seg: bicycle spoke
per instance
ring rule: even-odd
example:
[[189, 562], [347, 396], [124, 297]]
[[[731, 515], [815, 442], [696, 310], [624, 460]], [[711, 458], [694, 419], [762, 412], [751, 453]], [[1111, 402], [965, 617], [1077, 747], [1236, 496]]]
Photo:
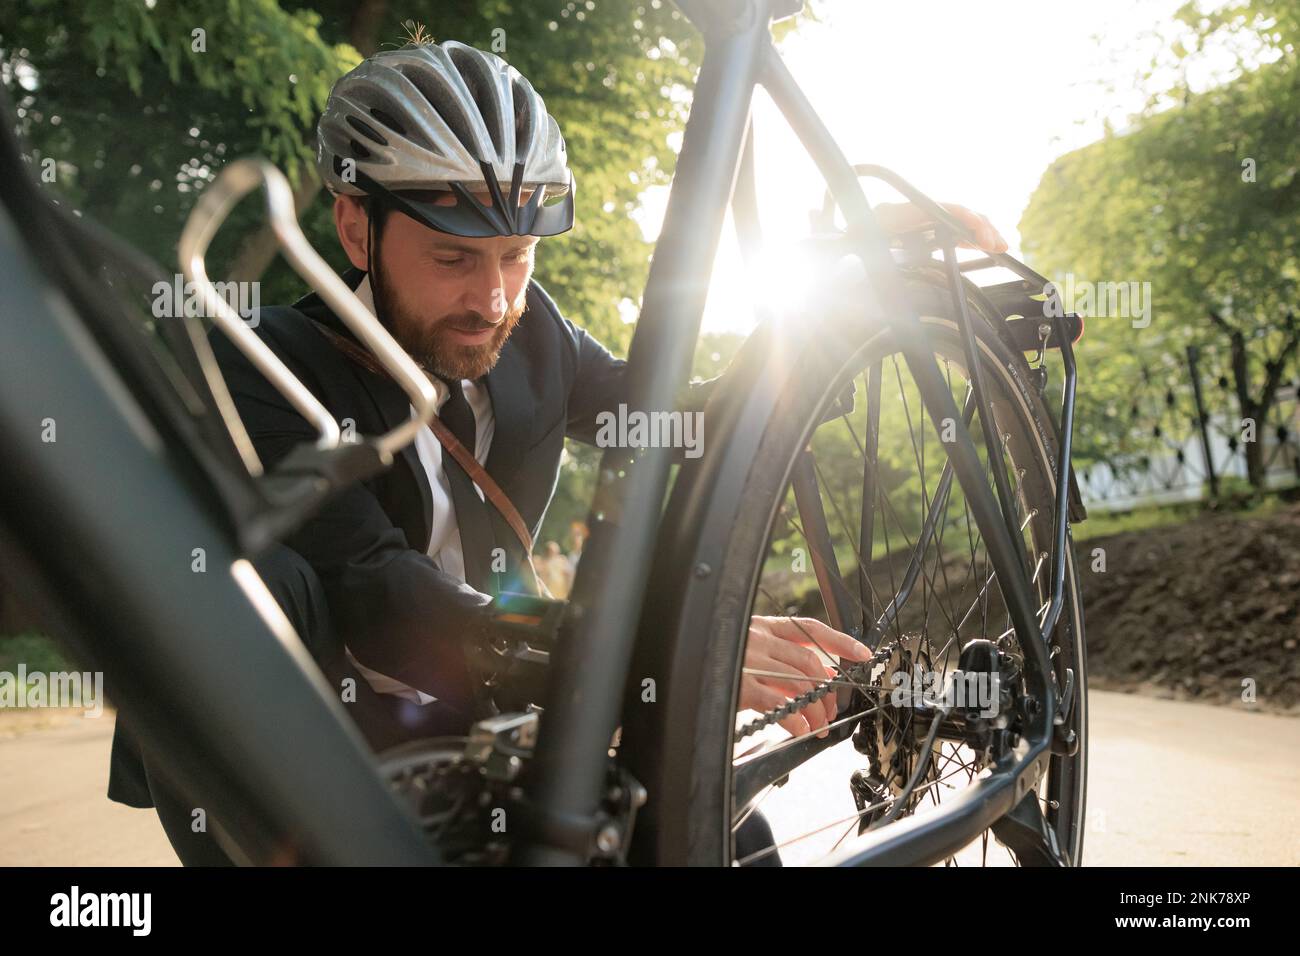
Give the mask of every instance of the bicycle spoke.
[[[870, 761], [871, 790], [855, 789], [854, 798], [868, 805], [850, 817], [827, 811], [824, 823], [804, 819], [796, 834], [777, 833], [775, 844], [737, 862], [747, 864], [816, 836], [803, 852], [836, 852], [850, 845], [864, 818], [873, 832], [915, 813], [945, 812], [944, 791], [960, 792], [993, 771], [987, 746], [962, 737], [966, 709], [949, 707], [952, 674], [970, 641], [982, 637], [1019, 660], [1006, 588], [1028, 596], [1040, 623], [1051, 604], [1044, 592], [1046, 560], [1041, 548], [1046, 501], [1040, 484], [1027, 485], [1017, 422], [1002, 422], [1017, 407], [990, 390], [983, 401], [960, 350], [945, 355], [935, 351], [936, 370], [952, 395], [959, 422], [975, 452], [976, 486], [968, 489], [957, 482], [951, 450], [911, 371], [896, 352], [863, 363], [851, 388], [863, 387], [865, 406], [821, 421], [796, 457], [779, 515], [781, 536], [807, 546], [815, 579], [811, 585], [785, 585], [783, 572], [777, 596], [760, 580], [755, 599], [796, 625], [800, 640], [828, 664], [827, 677], [783, 670], [787, 665], [742, 665], [742, 678], [794, 695], [799, 688], [826, 688], [808, 707], [822, 707], [826, 691], [854, 697], [839, 696], [841, 713], [824, 727], [767, 735], [763, 744], [732, 760], [734, 784], [752, 799], [734, 804], [733, 829], [750, 817], [760, 802], [769, 807], [777, 778], [786, 796], [776, 802], [778, 816], [801, 786], [790, 787], [785, 780], [817, 781], [820, 767], [851, 757], [849, 733], [859, 726], [852, 743]], [[847, 668], [792, 613], [814, 615], [885, 653], [876, 669]], [[995, 567], [976, 517], [975, 493], [991, 493], [1002, 521], [1016, 530], [1014, 548], [1026, 559], [1019, 570]], [[938, 682], [939, 696], [911, 707], [890, 699], [889, 682], [898, 671]], [[988, 865], [990, 831], [985, 831], [945, 865]], [[1054, 819], [1045, 791], [1055, 777], [1054, 770], [1036, 790], [1045, 819]], [[1005, 388], [1006, 376], [985, 382], [986, 388]], [[737, 717], [737, 734], [746, 732], [744, 717]], [[840, 575], [842, 560], [857, 567]]]

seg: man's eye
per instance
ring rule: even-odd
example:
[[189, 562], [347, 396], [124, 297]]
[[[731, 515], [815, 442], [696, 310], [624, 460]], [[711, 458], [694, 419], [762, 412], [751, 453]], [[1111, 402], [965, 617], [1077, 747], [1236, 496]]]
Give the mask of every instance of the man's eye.
[[443, 266], [452, 267], [462, 264], [464, 261], [464, 257], [457, 257], [447, 258], [435, 257], [434, 261], [438, 264]]

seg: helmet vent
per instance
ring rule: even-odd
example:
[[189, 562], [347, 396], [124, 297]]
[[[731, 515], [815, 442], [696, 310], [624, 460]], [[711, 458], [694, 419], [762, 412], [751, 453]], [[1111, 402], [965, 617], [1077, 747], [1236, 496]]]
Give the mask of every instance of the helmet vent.
[[513, 101], [515, 117], [515, 145], [517, 156], [522, 159], [527, 160], [526, 151], [530, 149], [535, 132], [536, 118], [531, 107], [531, 98], [520, 83], [516, 82], [512, 84]]
[[443, 120], [459, 143], [472, 153], [475, 151], [475, 142], [470, 130], [470, 126], [454, 93], [446, 87], [445, 81], [425, 71], [421, 71], [405, 66], [398, 66], [399, 70], [405, 78], [415, 86], [434, 110]]
[[[491, 139], [494, 150], [499, 154], [503, 151], [502, 134], [502, 118], [500, 114], [500, 105], [495, 94], [495, 79], [493, 71], [482, 54], [462, 47], [453, 47], [449, 52], [450, 57], [468, 88], [473, 102], [480, 112]], [[477, 157], [484, 160], [488, 157]]]
[[370, 110], [371, 115], [379, 122], [383, 124], [400, 136], [407, 136], [407, 130], [387, 113], [372, 107]]
[[351, 139], [350, 144], [355, 158], [362, 159], [368, 159], [372, 153], [355, 139]]
[[353, 129], [373, 142], [381, 146], [388, 146], [388, 141], [372, 127], [363, 121], [353, 116], [347, 115], [346, 121]]

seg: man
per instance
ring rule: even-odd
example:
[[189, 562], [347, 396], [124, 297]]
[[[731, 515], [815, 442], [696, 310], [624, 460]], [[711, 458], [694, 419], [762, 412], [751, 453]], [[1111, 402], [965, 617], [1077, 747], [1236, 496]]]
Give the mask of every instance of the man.
[[[627, 402], [625, 364], [562, 314], [532, 275], [537, 243], [572, 226], [574, 187], [560, 128], [526, 78], [495, 56], [450, 40], [375, 54], [337, 82], [319, 125], [319, 169], [332, 194], [338, 239], [353, 267], [343, 278], [429, 376], [438, 394], [438, 418], [508, 496], [534, 535], [555, 488], [565, 436], [596, 444], [597, 415]], [[527, 557], [503, 515], [484, 500], [465, 469], [425, 430], [385, 474], [341, 493], [282, 545], [257, 560], [258, 569], [333, 686], [350, 691], [345, 706], [376, 751], [419, 737], [465, 734], [473, 718], [475, 689], [465, 650], [489, 630], [487, 613], [496, 592], [525, 589]], [[313, 293], [288, 308], [263, 309], [257, 333], [340, 421], [350, 420], [360, 434], [381, 434], [414, 413], [403, 391], [372, 365], [346, 326]], [[746, 659], [750, 669], [791, 675], [789, 680], [744, 676], [741, 707], [770, 708], [826, 676], [826, 666], [806, 644], [808, 629], [826, 651], [857, 661], [871, 656], [858, 642], [811, 619], [754, 618]], [[314, 431], [224, 337], [212, 341], [231, 393], [264, 465], [271, 467], [299, 443], [314, 441]], [[190, 810], [153, 765], [143, 773], [125, 731], [115, 741], [110, 797], [139, 806], [155, 805], [176, 850], [186, 864], [228, 862], [209, 835], [192, 833]], [[831, 697], [781, 722], [790, 733], [820, 732], [835, 715]], [[742, 836], [757, 848], [771, 843], [770, 833], [758, 815]], [[911, 207], [893, 207], [894, 226], [916, 225]], [[988, 224], [954, 207], [978, 228]]]

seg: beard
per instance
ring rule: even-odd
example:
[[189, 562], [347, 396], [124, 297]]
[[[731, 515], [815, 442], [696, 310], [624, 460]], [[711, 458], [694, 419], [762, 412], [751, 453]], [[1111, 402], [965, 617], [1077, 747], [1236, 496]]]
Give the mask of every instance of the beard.
[[377, 301], [382, 314], [390, 324], [390, 330], [397, 341], [418, 364], [439, 377], [450, 380], [476, 380], [487, 374], [495, 365], [506, 341], [526, 310], [526, 296], [523, 292], [507, 311], [490, 340], [477, 345], [466, 345], [455, 341], [453, 330], [478, 332], [493, 326], [481, 313], [471, 311], [449, 314], [431, 323], [413, 310], [405, 308], [392, 293], [390, 284], [380, 278]]

